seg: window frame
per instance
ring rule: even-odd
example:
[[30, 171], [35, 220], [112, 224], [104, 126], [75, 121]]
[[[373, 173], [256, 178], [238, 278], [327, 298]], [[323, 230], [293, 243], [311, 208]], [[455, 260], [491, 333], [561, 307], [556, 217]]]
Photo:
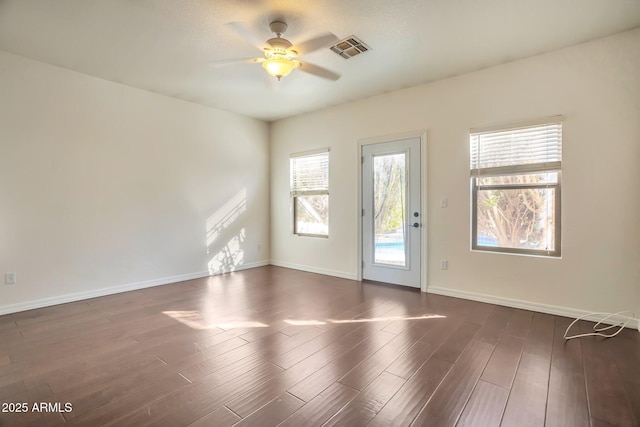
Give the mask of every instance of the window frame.
[[[472, 169], [470, 178], [471, 194], [471, 250], [478, 251], [556, 258], [560, 258], [562, 245], [561, 230], [562, 217], [561, 198], [562, 166], [561, 161], [534, 163], [482, 168]], [[525, 190], [528, 189], [554, 189], [554, 195], [554, 250], [514, 248], [501, 246], [487, 246], [478, 243], [478, 191], [487, 190]], [[555, 183], [525, 184], [501, 184], [485, 185], [479, 184], [480, 178], [491, 177], [535, 174], [554, 173], [558, 175]], [[472, 136], [484, 133], [502, 132], [530, 127], [543, 126], [547, 124], [558, 124], [562, 132], [562, 116], [557, 116], [548, 119], [507, 126], [494, 127], [480, 130], [472, 129], [469, 133], [469, 140], [471, 145]], [[561, 150], [562, 144], [562, 136], [559, 143]], [[474, 154], [470, 152], [470, 160]]]
[[[320, 149], [290, 154], [289, 158], [290, 170], [290, 200], [291, 222], [291, 234], [303, 237], [329, 238], [329, 220], [330, 216], [327, 212], [327, 234], [308, 233], [300, 232], [298, 230], [297, 217], [297, 197], [325, 195], [329, 198], [330, 170], [330, 148], [324, 148]], [[295, 159], [319, 155], [326, 153], [327, 159], [327, 172], [326, 189], [318, 190], [302, 190], [293, 188], [293, 180], [292, 176], [293, 170], [291, 161]], [[327, 204], [329, 205], [329, 200], [327, 200]]]

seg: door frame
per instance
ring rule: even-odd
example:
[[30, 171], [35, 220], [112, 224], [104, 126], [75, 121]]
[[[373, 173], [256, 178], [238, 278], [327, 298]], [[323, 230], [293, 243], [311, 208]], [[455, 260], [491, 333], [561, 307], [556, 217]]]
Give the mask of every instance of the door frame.
[[427, 129], [375, 137], [365, 138], [358, 140], [356, 164], [357, 164], [357, 183], [356, 240], [357, 256], [356, 263], [357, 280], [362, 281], [363, 260], [362, 233], [362, 228], [363, 224], [362, 213], [363, 208], [362, 203], [362, 188], [363, 184], [362, 179], [362, 152], [363, 146], [374, 144], [385, 143], [408, 139], [419, 138], [421, 155], [420, 162], [421, 200], [421, 211], [422, 223], [420, 240], [421, 244], [420, 273], [420, 290], [427, 293], [427, 283], [428, 247], [427, 243], [428, 227], [427, 194]]

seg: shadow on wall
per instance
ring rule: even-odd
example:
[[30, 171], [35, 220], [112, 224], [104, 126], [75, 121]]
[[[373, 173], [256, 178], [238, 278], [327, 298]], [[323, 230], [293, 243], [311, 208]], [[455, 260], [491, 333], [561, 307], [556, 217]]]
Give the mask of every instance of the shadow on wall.
[[237, 220], [246, 212], [247, 205], [246, 188], [245, 186], [212, 215], [208, 219], [206, 223], [206, 232], [207, 254], [213, 254], [212, 258], [208, 261], [208, 270], [211, 275], [224, 273], [234, 271], [244, 263], [244, 256], [243, 243], [246, 238], [246, 232], [244, 227], [238, 230]]

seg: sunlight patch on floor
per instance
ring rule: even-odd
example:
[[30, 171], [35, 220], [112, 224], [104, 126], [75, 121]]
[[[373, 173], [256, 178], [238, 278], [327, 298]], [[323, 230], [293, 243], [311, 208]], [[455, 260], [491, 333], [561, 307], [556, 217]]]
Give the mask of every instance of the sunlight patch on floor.
[[446, 318], [446, 316], [439, 315], [435, 314], [427, 314], [420, 316], [400, 316], [380, 317], [372, 318], [350, 319], [345, 319], [341, 320], [335, 319], [328, 319], [327, 321], [331, 323], [352, 323], [375, 322], [391, 321], [400, 320], [414, 320], [431, 319]]
[[[163, 311], [164, 314], [191, 328], [201, 330], [205, 330], [217, 328], [223, 330], [251, 328], [261, 328], [268, 327], [271, 325], [255, 320], [233, 318], [229, 319], [207, 318], [199, 311]], [[435, 314], [426, 314], [418, 316], [394, 316], [352, 319], [327, 319], [323, 320], [305, 319], [288, 319], [282, 320], [287, 324], [295, 326], [311, 326], [331, 324], [361, 323], [378, 322], [436, 319], [446, 318], [446, 316]]]
[[201, 313], [197, 311], [165, 311], [162, 313], [193, 329], [202, 330], [216, 329], [226, 330], [244, 328], [269, 327], [269, 325], [261, 322], [251, 320], [239, 319], [218, 319], [210, 320], [203, 317]]
[[433, 319], [446, 318], [446, 316], [434, 314], [427, 314], [419, 316], [394, 316], [370, 318], [348, 319], [326, 319], [326, 321], [308, 320], [287, 319], [283, 321], [292, 325], [322, 325], [330, 323], [336, 324], [351, 323], [380, 322], [386, 321], [407, 320], [414, 320]]

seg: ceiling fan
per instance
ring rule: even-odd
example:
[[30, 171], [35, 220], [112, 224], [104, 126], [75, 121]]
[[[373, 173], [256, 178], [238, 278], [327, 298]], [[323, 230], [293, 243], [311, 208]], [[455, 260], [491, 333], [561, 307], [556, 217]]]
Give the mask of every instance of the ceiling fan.
[[[297, 59], [301, 56], [312, 52], [337, 42], [338, 38], [333, 33], [327, 33], [294, 46], [290, 41], [282, 37], [287, 28], [287, 24], [281, 21], [273, 21], [270, 25], [270, 30], [277, 36], [267, 40], [265, 48], [259, 48], [264, 52], [264, 57], [225, 61], [220, 61], [218, 65], [226, 65], [243, 62], [260, 63], [267, 73], [279, 80], [288, 75], [295, 69], [320, 77], [334, 81], [339, 79], [340, 75], [325, 68]], [[259, 38], [239, 22], [233, 22], [226, 24], [247, 41], [257, 46], [264, 45]]]

